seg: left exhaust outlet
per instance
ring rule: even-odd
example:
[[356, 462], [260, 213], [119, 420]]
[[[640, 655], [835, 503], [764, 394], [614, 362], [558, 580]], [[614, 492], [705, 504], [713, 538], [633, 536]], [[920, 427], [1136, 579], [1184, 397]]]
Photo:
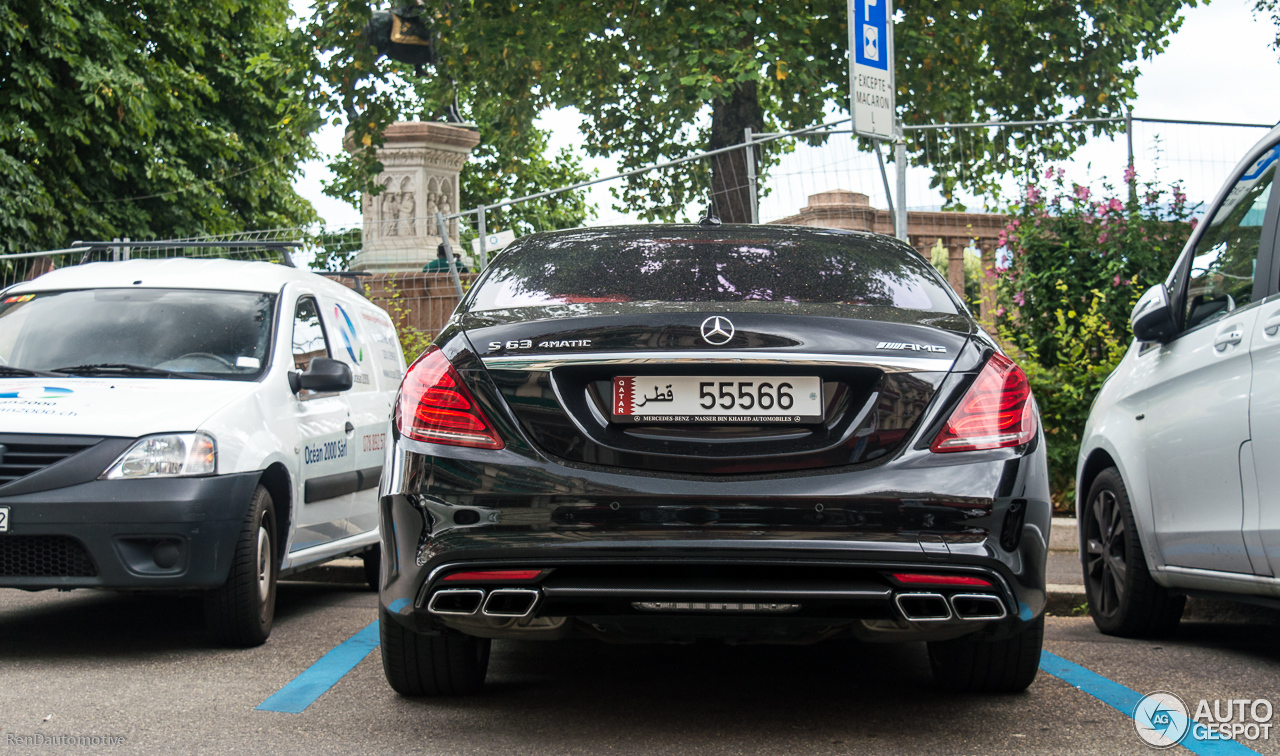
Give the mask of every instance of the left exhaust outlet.
[[478, 589], [446, 589], [437, 591], [432, 595], [427, 608], [430, 613], [438, 615], [455, 616], [465, 616], [476, 615], [485, 599], [485, 591]]

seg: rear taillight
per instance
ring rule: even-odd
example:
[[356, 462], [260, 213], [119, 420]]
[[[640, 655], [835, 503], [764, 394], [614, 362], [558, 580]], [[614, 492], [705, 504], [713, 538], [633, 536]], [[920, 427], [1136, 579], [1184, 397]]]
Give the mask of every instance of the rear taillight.
[[505, 445], [468, 390], [451, 364], [438, 348], [433, 346], [409, 367], [402, 382], [397, 411], [397, 425], [402, 435], [415, 440], [433, 443], [489, 449], [501, 449]]
[[1034, 411], [1029, 384], [1025, 373], [1007, 357], [999, 353], [994, 353], [930, 446], [932, 452], [952, 452], [1001, 448], [1017, 446], [1030, 442], [1036, 434]]

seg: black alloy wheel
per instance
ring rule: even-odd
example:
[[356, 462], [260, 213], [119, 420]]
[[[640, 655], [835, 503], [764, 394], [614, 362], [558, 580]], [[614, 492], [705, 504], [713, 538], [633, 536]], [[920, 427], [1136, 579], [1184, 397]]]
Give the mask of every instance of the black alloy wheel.
[[1108, 468], [1098, 475], [1090, 488], [1080, 522], [1083, 532], [1081, 560], [1090, 614], [1099, 630], [1106, 634], [1128, 637], [1154, 636], [1172, 630], [1180, 620], [1185, 604], [1185, 597], [1174, 593], [1156, 583], [1150, 575], [1125, 486], [1116, 468]]

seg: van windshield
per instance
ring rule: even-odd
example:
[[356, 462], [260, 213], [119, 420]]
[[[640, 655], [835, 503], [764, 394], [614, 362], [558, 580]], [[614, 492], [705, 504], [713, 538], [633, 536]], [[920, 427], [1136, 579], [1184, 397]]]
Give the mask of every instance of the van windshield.
[[271, 294], [177, 289], [96, 289], [6, 295], [0, 301], [0, 379], [21, 371], [65, 371], [75, 375], [116, 374], [143, 377], [190, 374], [194, 377], [237, 380], [255, 380], [266, 367], [271, 336], [275, 297]]

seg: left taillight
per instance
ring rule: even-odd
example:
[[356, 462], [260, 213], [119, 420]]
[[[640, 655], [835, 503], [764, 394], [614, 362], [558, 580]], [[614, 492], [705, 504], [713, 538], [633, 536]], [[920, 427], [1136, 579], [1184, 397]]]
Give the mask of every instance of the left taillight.
[[502, 449], [504, 444], [492, 424], [484, 414], [452, 365], [438, 348], [433, 346], [408, 368], [402, 383], [397, 408], [397, 426], [403, 436], [423, 442], [488, 449]]
[[1034, 407], [1028, 380], [1024, 372], [1012, 360], [1000, 353], [994, 353], [929, 447], [934, 452], [951, 452], [994, 449], [1018, 446], [1030, 442], [1036, 435]]

